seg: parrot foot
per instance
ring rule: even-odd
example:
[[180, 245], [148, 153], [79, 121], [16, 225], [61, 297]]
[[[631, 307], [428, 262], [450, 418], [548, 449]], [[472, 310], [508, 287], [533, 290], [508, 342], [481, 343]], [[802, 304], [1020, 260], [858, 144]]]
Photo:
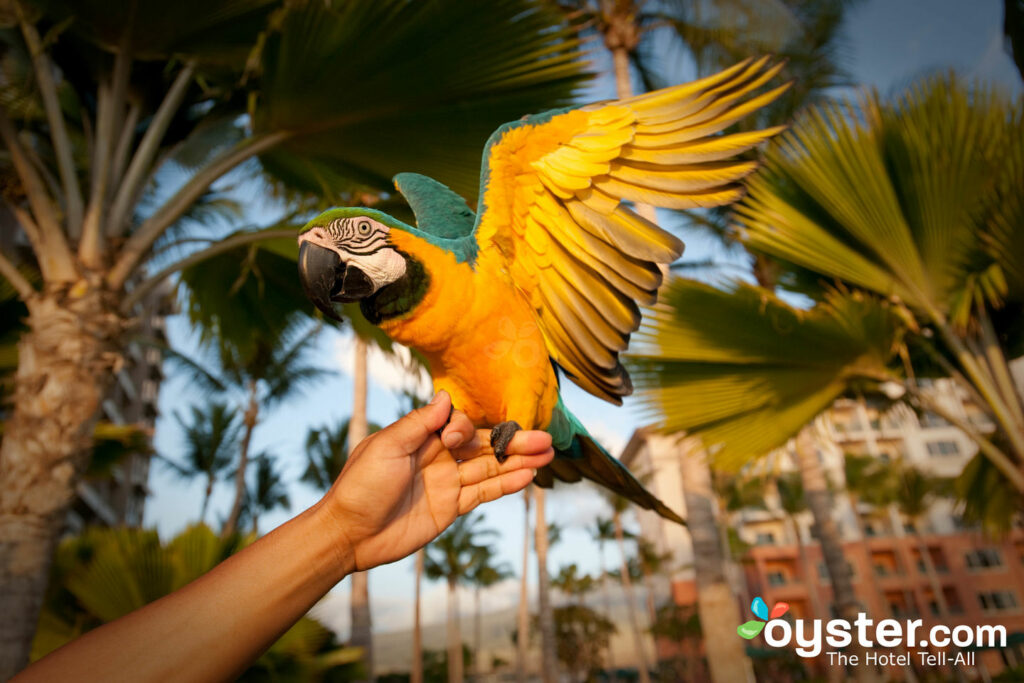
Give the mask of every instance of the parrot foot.
[[491, 431], [490, 442], [495, 456], [499, 463], [504, 463], [508, 457], [506, 450], [511, 440], [517, 431], [522, 429], [520, 425], [514, 421], [505, 421], [493, 427]]
[[440, 438], [444, 430], [450, 423], [455, 409], [453, 403], [450, 407], [449, 414], [444, 424], [436, 431], [436, 435]]

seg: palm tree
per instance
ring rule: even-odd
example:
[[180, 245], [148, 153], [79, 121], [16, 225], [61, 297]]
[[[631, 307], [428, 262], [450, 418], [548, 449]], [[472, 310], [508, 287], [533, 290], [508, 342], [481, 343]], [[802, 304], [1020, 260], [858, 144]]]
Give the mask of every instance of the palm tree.
[[790, 527], [797, 545], [803, 583], [807, 589], [810, 609], [815, 618], [822, 619], [826, 618], [826, 613], [822, 609], [817, 590], [813, 584], [814, 568], [809, 558], [798, 521], [797, 516], [807, 510], [802, 479], [800, 472], [784, 473], [775, 479], [775, 486], [779, 497], [780, 505]]
[[742, 643], [738, 643], [735, 635], [740, 623], [740, 612], [726, 575], [725, 551], [714, 515], [716, 506], [710, 468], [703, 450], [695, 447], [687, 441], [680, 443], [680, 464], [688, 528], [692, 541], [697, 593], [697, 608], [703, 630], [706, 653], [711, 679], [717, 683], [753, 681], [753, 667]]
[[541, 641], [541, 665], [540, 670], [543, 683], [554, 683], [557, 679], [555, 641], [555, 630], [553, 610], [550, 602], [548, 561], [547, 556], [549, 536], [545, 510], [546, 494], [544, 489], [538, 486], [534, 488], [535, 510], [534, 543], [537, 560], [538, 576], [538, 613], [539, 633]]
[[424, 677], [421, 618], [421, 592], [425, 558], [425, 548], [420, 548], [415, 555], [414, 621], [412, 663], [410, 677], [410, 683], [423, 683]]
[[481, 539], [497, 532], [489, 529], [480, 529], [479, 525], [483, 520], [483, 514], [470, 514], [459, 518], [440, 536], [427, 547], [425, 559], [425, 573], [428, 578], [434, 580], [445, 579], [448, 587], [448, 676], [450, 683], [460, 683], [463, 678], [463, 651], [459, 615], [457, 588], [459, 584], [469, 582], [473, 571], [481, 557]]
[[[1013, 323], [1024, 309], [1024, 272], [1014, 257], [1024, 243], [1024, 200], [1008, 189], [1024, 181], [1023, 107], [994, 92], [965, 86], [953, 76], [926, 80], [889, 104], [869, 95], [860, 105], [861, 116], [838, 106], [822, 107], [808, 114], [769, 156], [766, 171], [750, 181], [750, 194], [738, 214], [746, 246], [792, 265], [788, 284], [820, 300], [823, 290], [810, 281], [837, 280], [899, 313], [900, 364], [877, 375], [875, 381], [891, 380], [891, 395], [937, 414], [964, 431], [1013, 487], [1024, 492], [1024, 406], [1006, 364], [1020, 344], [1020, 328]], [[933, 401], [914, 381], [921, 374], [953, 377], [998, 426], [998, 438], [992, 440]], [[902, 378], [904, 359], [914, 373]], [[838, 200], [839, 187], [854, 189]], [[959, 152], [952, 159], [945, 156], [951, 148]]]
[[282, 478], [282, 473], [275, 467], [273, 458], [268, 452], [262, 452], [255, 457], [256, 469], [254, 483], [248, 490], [245, 502], [246, 510], [251, 520], [251, 530], [254, 535], [258, 533], [258, 523], [260, 514], [272, 512], [278, 508], [291, 509], [291, 502]]
[[[591, 537], [598, 545], [600, 561], [600, 579], [605, 609], [605, 617], [613, 622], [612, 602], [609, 588], [605, 550], [605, 543], [615, 540], [615, 527], [611, 518], [598, 517], [589, 529]], [[608, 651], [608, 665], [610, 669], [615, 669], [613, 649], [610, 645]]]
[[[244, 0], [212, 14], [203, 2], [143, 3], [38, 3], [21, 0], [11, 5], [13, 29], [2, 34], [9, 90], [0, 114], [0, 137], [6, 149], [2, 166], [13, 187], [4, 208], [13, 215], [39, 278], [35, 283], [6, 252], [0, 255], [0, 273], [29, 308], [14, 380], [14, 408], [6, 419], [0, 457], [0, 535], [12, 545], [0, 560], [0, 600], [8, 609], [0, 640], [0, 678], [8, 678], [24, 664], [56, 540], [89, 455], [88, 438], [98, 408], [112, 382], [129, 323], [153, 286], [184, 266], [248, 242], [293, 235], [295, 230], [240, 231], [146, 276], [156, 244], [173, 242], [166, 237], [226, 173], [262, 170], [291, 191], [317, 193], [326, 204], [357, 191], [388, 192], [393, 173], [412, 168], [433, 175], [472, 199], [478, 188], [480, 142], [500, 124], [529, 112], [569, 103], [584, 66], [559, 14], [527, 0], [502, 0], [480, 13], [455, 0], [411, 4], [401, 0], [361, 0], [333, 3]], [[469, 45], [486, 51], [486, 60], [469, 55]], [[46, 495], [33, 490], [37, 482], [50, 482]], [[437, 41], [436, 26], [447, 26], [445, 41]], [[157, 176], [169, 191], [153, 191]], [[397, 54], [418, 55], [397, 65]], [[169, 172], [172, 163], [187, 173]]]
[[949, 615], [949, 610], [933, 559], [922, 535], [922, 525], [923, 519], [934, 500], [948, 494], [953, 482], [947, 478], [928, 475], [913, 467], [901, 462], [890, 471], [891, 496], [901, 512], [910, 522], [911, 533], [916, 540], [919, 557], [928, 579], [937, 612], [936, 616], [941, 618]]
[[482, 635], [482, 591], [514, 576], [511, 570], [506, 564], [494, 565], [493, 561], [496, 554], [495, 549], [490, 546], [482, 546], [477, 552], [470, 573], [469, 580], [474, 589], [475, 615], [475, 641], [473, 659], [476, 679], [479, 680], [482, 675], [481, 645]]
[[[307, 467], [300, 479], [321, 492], [326, 492], [341, 473], [351, 451], [362, 438], [358, 433], [361, 428], [365, 435], [378, 430], [380, 426], [365, 423], [365, 367], [364, 363], [361, 384], [363, 400], [353, 405], [354, 411], [359, 408], [363, 421], [351, 418], [340, 421], [333, 426], [326, 425], [308, 430], [306, 442]], [[366, 572], [357, 572], [350, 577], [350, 605], [352, 629], [351, 643], [362, 651], [364, 673], [370, 678], [372, 670], [372, 627], [369, 607], [368, 576]], [[421, 560], [417, 558], [417, 591], [419, 590], [419, 573], [422, 569]], [[414, 672], [418, 664], [422, 675], [422, 655], [414, 660]], [[419, 623], [417, 619], [415, 627], [418, 634]], [[417, 592], [417, 615], [419, 605]]]
[[[673, 554], [670, 550], [660, 554], [655, 545], [649, 541], [641, 538], [637, 544], [637, 559], [646, 590], [646, 604], [649, 621], [649, 627], [652, 628], [657, 619], [657, 611], [655, 601], [656, 588], [654, 578], [666, 574], [672, 560]], [[655, 639], [654, 644], [654, 652], [657, 657], [657, 643]]]
[[[354, 572], [350, 577], [351, 595], [350, 599], [352, 644], [361, 648], [364, 654], [364, 664], [368, 681], [374, 680], [372, 626], [372, 617], [369, 597], [368, 572]], [[352, 413], [348, 423], [348, 452], [350, 456], [354, 449], [369, 433], [366, 403], [368, 387], [367, 360], [367, 346], [364, 338], [357, 334], [354, 338], [353, 351], [354, 357]]]
[[529, 644], [529, 602], [528, 579], [528, 566], [530, 542], [530, 506], [532, 486], [528, 486], [523, 490], [525, 518], [523, 541], [520, 592], [517, 615], [516, 643], [517, 651], [517, 683], [526, 683], [527, 677], [527, 664]]
[[335, 425], [324, 425], [308, 429], [305, 444], [307, 466], [300, 479], [319, 492], [326, 492], [337, 478], [347, 462], [348, 454], [349, 419], [339, 420]]
[[237, 413], [222, 402], [210, 402], [202, 409], [191, 405], [191, 419], [187, 423], [178, 412], [174, 416], [185, 433], [186, 447], [183, 464], [168, 457], [160, 458], [181, 477], [189, 479], [201, 476], [206, 478], [206, 484], [199, 519], [200, 524], [205, 522], [208, 503], [217, 479], [230, 465], [236, 451], [241, 426], [237, 421]]
[[612, 510], [612, 521], [615, 539], [620, 551], [620, 577], [627, 604], [627, 611], [633, 636], [635, 652], [638, 659], [638, 674], [640, 683], [650, 683], [649, 666], [648, 658], [638, 618], [636, 612], [636, 604], [632, 581], [628, 565], [628, 557], [625, 543], [626, 535], [622, 522], [622, 513], [627, 510], [629, 506], [628, 502], [620, 496], [609, 495], [605, 497]]
[[[247, 348], [224, 344], [224, 335], [219, 336], [218, 353], [223, 375], [230, 385], [246, 392], [247, 401], [243, 419], [244, 426], [235, 481], [236, 489], [233, 507], [222, 532], [227, 536], [236, 529], [246, 491], [246, 478], [252, 434], [259, 421], [261, 409], [270, 409], [283, 402], [296, 393], [327, 374], [324, 369], [306, 364], [305, 358], [315, 331], [308, 333], [297, 334], [295, 339], [289, 342], [287, 336], [264, 343], [255, 334], [250, 337], [256, 342], [249, 355], [245, 355]], [[276, 346], [279, 341], [288, 345]]]
[[845, 489], [852, 512], [854, 523], [869, 572], [868, 580], [875, 595], [882, 596], [874, 569], [874, 563], [868, 535], [860, 515], [860, 502], [865, 501], [877, 507], [883, 507], [889, 502], [886, 498], [891, 496], [891, 491], [885, 484], [890, 475], [886, 466], [872, 456], [844, 453], [844, 471]]

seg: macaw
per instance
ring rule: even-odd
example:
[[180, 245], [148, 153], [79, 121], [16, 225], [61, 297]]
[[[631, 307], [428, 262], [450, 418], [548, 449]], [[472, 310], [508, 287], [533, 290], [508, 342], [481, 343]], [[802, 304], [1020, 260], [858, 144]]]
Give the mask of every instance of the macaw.
[[499, 462], [511, 437], [520, 429], [542, 429], [551, 434], [557, 458], [536, 476], [538, 484], [550, 486], [554, 477], [571, 483], [588, 478], [667, 518], [683, 522], [588, 434], [562, 401], [559, 391], [559, 372], [592, 394], [619, 406], [633, 388], [618, 356], [642, 320], [638, 304], [653, 305], [663, 276], [658, 264], [669, 264], [682, 254], [683, 242], [633, 211], [624, 201], [677, 209], [719, 206], [737, 200], [743, 191], [737, 182], [756, 168], [756, 162], [734, 158], [780, 131], [782, 127], [720, 135], [728, 126], [777, 98], [789, 84], [755, 95], [783, 67], [764, 58], [746, 61], [701, 80], [625, 99], [550, 111], [500, 126], [485, 144], [478, 211], [474, 214], [463, 198], [432, 178], [413, 173], [399, 173], [393, 181], [416, 215], [416, 227], [372, 208], [334, 208], [312, 219], [299, 234], [299, 272], [307, 297], [328, 316], [338, 318], [332, 303], [358, 301], [363, 315], [396, 341], [417, 350], [427, 359], [435, 390], [445, 390], [478, 427], [492, 427], [491, 443]]

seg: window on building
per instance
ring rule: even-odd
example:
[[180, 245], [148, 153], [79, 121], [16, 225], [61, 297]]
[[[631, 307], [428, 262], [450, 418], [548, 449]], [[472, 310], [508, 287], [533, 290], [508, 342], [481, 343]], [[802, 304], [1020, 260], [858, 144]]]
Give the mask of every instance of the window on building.
[[928, 442], [926, 448], [929, 455], [938, 457], [945, 456], [951, 456], [958, 455], [960, 452], [958, 444], [955, 441], [947, 440]]
[[767, 580], [769, 585], [774, 586], [781, 586], [787, 584], [787, 579], [784, 573], [780, 571], [772, 571], [767, 573]]
[[1001, 554], [996, 548], [987, 548], [974, 550], [966, 553], [965, 558], [967, 567], [972, 570], [983, 569], [989, 569], [1003, 566]]
[[755, 545], [774, 545], [776, 541], [775, 540], [775, 535], [771, 532], [759, 532], [756, 534]]
[[978, 592], [979, 604], [983, 610], [987, 612], [1013, 610], [1017, 608], [1018, 604], [1015, 595], [1012, 591], [1004, 590]]
[[937, 428], [950, 426], [950, 424], [947, 420], [936, 414], [929, 411], [927, 411], [922, 414], [920, 421], [921, 426], [927, 428]]

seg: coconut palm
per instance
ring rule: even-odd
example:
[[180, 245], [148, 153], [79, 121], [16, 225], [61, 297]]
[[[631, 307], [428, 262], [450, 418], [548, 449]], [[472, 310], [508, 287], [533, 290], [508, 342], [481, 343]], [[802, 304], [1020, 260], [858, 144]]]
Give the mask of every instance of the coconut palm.
[[478, 550], [474, 559], [475, 563], [470, 570], [469, 581], [474, 590], [475, 616], [475, 622], [474, 626], [475, 640], [473, 658], [476, 679], [480, 679], [482, 675], [481, 643], [482, 639], [482, 595], [483, 591], [513, 576], [511, 569], [505, 564], [492, 564], [497, 552], [492, 546], [482, 546]]
[[175, 473], [184, 478], [204, 477], [206, 481], [199, 519], [200, 524], [204, 522], [210, 497], [217, 479], [231, 464], [237, 451], [238, 440], [241, 427], [237, 413], [225, 403], [211, 401], [202, 408], [191, 406], [191, 416], [188, 422], [176, 411], [175, 418], [184, 431], [186, 446], [182, 463], [167, 456], [160, 457]]
[[792, 532], [797, 546], [802, 580], [807, 590], [811, 612], [814, 618], [824, 619], [826, 614], [821, 605], [817, 590], [813, 584], [814, 568], [809, 558], [803, 538], [797, 516], [807, 510], [802, 478], [800, 472], [790, 472], [781, 475], [776, 478], [774, 483], [779, 497], [780, 505]]
[[[590, 536], [598, 545], [600, 561], [600, 581], [604, 603], [606, 618], [613, 621], [612, 603], [609, 588], [605, 550], [606, 543], [615, 540], [615, 527], [611, 518], [603, 517], [598, 517], [589, 529]], [[613, 653], [610, 646], [608, 652], [608, 665], [611, 670], [615, 668]]]
[[253, 459], [256, 465], [254, 480], [252, 484], [248, 489], [244, 505], [251, 522], [251, 530], [252, 534], [258, 534], [258, 522], [261, 514], [272, 512], [278, 508], [291, 509], [291, 502], [280, 470], [275, 467], [274, 459], [272, 455], [266, 452], [262, 452]]
[[644, 683], [650, 683], [650, 668], [646, 649], [636, 610], [636, 603], [631, 576], [628, 565], [628, 556], [625, 542], [627, 533], [622, 524], [622, 515], [629, 507], [628, 501], [620, 496], [610, 494], [605, 497], [612, 511], [612, 523], [614, 531], [614, 536], [620, 552], [620, 567], [619, 574], [626, 600], [626, 604], [634, 643], [634, 651], [638, 659], [638, 666], [639, 682]]
[[[308, 429], [305, 444], [308, 465], [300, 479], [321, 493], [325, 493], [339, 476], [347, 461], [351, 449], [358, 444], [353, 424], [359, 429], [360, 423], [349, 418], [332, 425], [325, 425]], [[362, 651], [365, 674], [372, 671], [372, 637], [368, 590], [368, 577], [366, 572], [357, 572], [350, 577], [351, 587], [350, 609], [353, 627], [351, 640]], [[368, 424], [364, 433], [371, 433], [380, 429], [376, 424]], [[353, 408], [361, 408], [361, 414], [365, 417], [365, 399], [361, 405], [355, 404]], [[365, 374], [362, 394], [365, 398]], [[422, 666], [422, 657], [413, 664], [419, 661]]]
[[421, 601], [422, 579], [424, 571], [425, 555], [425, 548], [420, 548], [415, 555], [414, 611], [414, 623], [412, 657], [410, 676], [410, 683], [423, 683], [424, 677], [421, 613]]
[[535, 503], [534, 545], [537, 559], [538, 583], [538, 623], [541, 642], [541, 663], [540, 672], [543, 683], [553, 683], [557, 680], [554, 614], [550, 599], [550, 582], [547, 557], [549, 540], [549, 534], [545, 511], [546, 491], [539, 486], [534, 489], [533, 495]]
[[[646, 596], [646, 604], [650, 628], [657, 621], [657, 611], [655, 601], [656, 591], [655, 578], [666, 576], [674, 555], [671, 551], [659, 552], [654, 544], [645, 539], [639, 539], [637, 545], [637, 553], [636, 557], [645, 588]], [[657, 643], [655, 642], [655, 653], [657, 653]]]
[[[473, 198], [478, 188], [479, 144], [500, 124], [530, 112], [568, 103], [582, 75], [582, 62], [557, 13], [527, 0], [500, 0], [482, 12], [457, 1], [358, 0], [344, 3], [243, 0], [214, 13], [203, 2], [139, 3], [128, 0], [42, 3], [20, 0], [8, 7], [12, 30], [3, 32], [5, 81], [0, 136], [6, 149], [1, 170], [14, 189], [5, 200], [41, 276], [37, 283], [26, 277], [6, 251], [0, 255], [0, 273], [28, 306], [27, 330], [21, 337], [14, 406], [6, 422], [0, 460], [4, 490], [0, 497], [0, 534], [11, 549], [0, 560], [0, 599], [8, 610], [0, 636], [0, 678], [7, 678], [24, 664], [52, 553], [89, 453], [87, 438], [99, 405], [112, 382], [128, 324], [153, 285], [187, 263], [269, 235], [259, 231], [240, 231], [145, 277], [154, 248], [227, 173], [235, 179], [263, 170], [289, 191], [315, 192], [325, 204], [362, 191], [389, 192], [392, 174], [415, 167]], [[37, 482], [51, 482], [45, 495], [33, 490]], [[437, 40], [436, 26], [445, 26], [445, 40]], [[155, 176], [166, 190], [152, 191]]]
[[459, 518], [440, 536], [427, 547], [424, 564], [426, 576], [432, 580], [445, 579], [448, 589], [448, 676], [450, 683], [459, 683], [463, 678], [463, 649], [460, 625], [457, 588], [459, 584], [470, 582], [474, 567], [480, 562], [481, 542], [496, 531], [478, 528], [484, 519], [482, 514], [470, 514]]
[[712, 484], [711, 471], [705, 452], [688, 439], [680, 444], [680, 467], [688, 526], [693, 548], [693, 560], [697, 591], [697, 609], [704, 632], [704, 639], [710, 676], [715, 683], [753, 681], [753, 666], [742, 644], [736, 644], [735, 633], [741, 622], [739, 609], [726, 572], [726, 552], [715, 516], [716, 498]]
[[919, 558], [929, 582], [938, 617], [949, 616], [949, 610], [933, 559], [922, 535], [923, 520], [933, 502], [938, 498], [949, 495], [952, 489], [952, 479], [925, 474], [920, 470], [901, 462], [888, 472], [891, 497], [901, 512], [909, 521], [911, 533], [916, 541]]
[[527, 677], [527, 663], [529, 644], [529, 610], [528, 567], [531, 523], [530, 516], [530, 507], [532, 487], [528, 486], [523, 490], [524, 510], [524, 526], [520, 585], [520, 593], [517, 614], [516, 645], [517, 653], [517, 683], [526, 683]]

